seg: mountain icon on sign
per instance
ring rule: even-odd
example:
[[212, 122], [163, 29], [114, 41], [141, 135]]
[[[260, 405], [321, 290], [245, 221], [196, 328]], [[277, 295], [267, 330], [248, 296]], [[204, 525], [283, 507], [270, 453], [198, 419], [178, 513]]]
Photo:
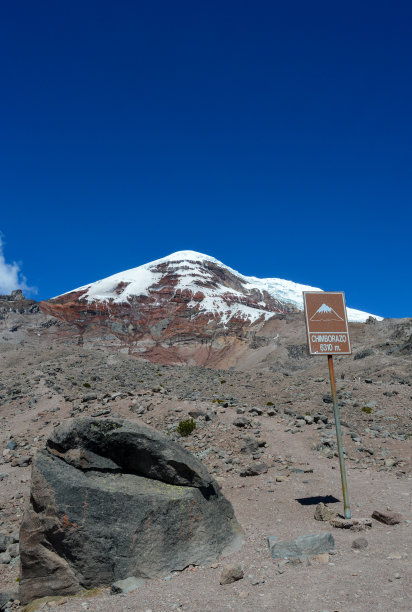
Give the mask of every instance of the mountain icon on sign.
[[310, 319], [312, 321], [343, 321], [343, 318], [336, 313], [334, 309], [327, 305], [323, 303], [318, 309], [315, 313]]

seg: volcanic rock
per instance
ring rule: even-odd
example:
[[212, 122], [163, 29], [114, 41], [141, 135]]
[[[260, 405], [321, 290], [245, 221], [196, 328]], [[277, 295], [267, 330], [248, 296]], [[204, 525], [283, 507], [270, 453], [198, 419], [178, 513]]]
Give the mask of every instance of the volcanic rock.
[[405, 519], [400, 513], [392, 511], [384, 511], [374, 510], [371, 517], [378, 521], [388, 525], [395, 525], [400, 523]]
[[242, 531], [235, 518], [232, 507], [199, 460], [160, 433], [129, 421], [85, 418], [67, 421], [56, 428], [48, 440], [46, 448], [38, 452], [33, 462], [30, 504], [24, 515], [20, 536], [21, 574], [20, 581], [20, 598], [23, 602], [49, 595], [65, 595], [77, 593], [83, 588], [105, 585], [133, 576], [137, 578], [150, 578], [182, 569], [188, 565], [215, 561], [222, 552], [228, 553], [240, 545]]
[[331, 551], [334, 547], [334, 539], [331, 533], [324, 533], [301, 536], [293, 540], [287, 541], [280, 541], [277, 536], [268, 536], [267, 541], [271, 556], [275, 559], [280, 558], [293, 558], [309, 556]]
[[322, 521], [328, 521], [336, 517], [337, 513], [331, 509], [321, 502], [316, 506], [316, 507], [314, 516], [315, 520]]
[[220, 578], [220, 585], [227, 585], [242, 579], [244, 575], [244, 573], [240, 565], [236, 563], [232, 563], [224, 566]]

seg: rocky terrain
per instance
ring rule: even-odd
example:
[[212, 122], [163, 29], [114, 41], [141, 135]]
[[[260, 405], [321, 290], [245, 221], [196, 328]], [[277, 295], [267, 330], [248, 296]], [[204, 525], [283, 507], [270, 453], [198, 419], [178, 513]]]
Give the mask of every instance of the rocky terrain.
[[[371, 519], [373, 511], [401, 513], [400, 523], [390, 526], [372, 518], [372, 527], [360, 533], [331, 527], [330, 523], [313, 518], [319, 502], [324, 502], [335, 515], [343, 510], [331, 399], [326, 358], [308, 357], [302, 313], [282, 313], [266, 322], [264, 333], [251, 333], [238, 351], [234, 349], [224, 368], [154, 363], [96, 345], [61, 344], [54, 342], [65, 323], [29, 307], [0, 312], [0, 591], [15, 594], [16, 601], [5, 608], [19, 609], [18, 596], [19, 560], [19, 528], [29, 500], [31, 464], [37, 449], [44, 449], [54, 426], [69, 418], [84, 416], [101, 419], [126, 418], [162, 432], [201, 460], [233, 506], [237, 519], [245, 532], [245, 545], [236, 553], [215, 563], [193, 566], [149, 581], [130, 593], [110, 594], [110, 586], [74, 596], [36, 604], [51, 610], [132, 610], [141, 611], [270, 610], [280, 612], [306, 610], [316, 612], [411, 610], [412, 589], [411, 552], [412, 487], [411, 460], [412, 408], [412, 319], [359, 322], [350, 326], [354, 356], [335, 358], [338, 395], [341, 413], [352, 516]], [[333, 531], [334, 549], [308, 558], [274, 559], [268, 550], [267, 537], [276, 536], [283, 540]], [[241, 565], [237, 581], [222, 585], [221, 572], [230, 563]], [[197, 426], [187, 438], [178, 434], [179, 422], [193, 418]]]

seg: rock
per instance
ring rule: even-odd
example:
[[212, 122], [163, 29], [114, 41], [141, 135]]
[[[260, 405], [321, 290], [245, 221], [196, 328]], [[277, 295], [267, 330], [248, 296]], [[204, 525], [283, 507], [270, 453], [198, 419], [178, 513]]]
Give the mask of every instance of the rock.
[[324, 403], [328, 403], [329, 404], [333, 402], [331, 394], [324, 394], [322, 399]]
[[105, 408], [107, 409], [102, 409], [98, 410], [90, 415], [91, 417], [96, 418], [101, 416], [110, 414], [111, 413], [111, 409], [109, 408]]
[[321, 501], [316, 507], [314, 516], [315, 520], [320, 521], [329, 521], [337, 516], [337, 513], [329, 508], [324, 504]]
[[372, 527], [372, 520], [368, 518], [355, 518], [347, 519], [338, 517], [330, 520], [330, 524], [335, 528], [350, 529], [353, 531], [361, 531], [366, 529]]
[[6, 534], [0, 534], [0, 553], [5, 552], [10, 544], [11, 544], [13, 540], [12, 537]]
[[253, 415], [251, 416], [259, 416], [263, 414], [263, 410], [259, 407], [258, 407], [254, 406], [256, 407], [252, 407], [247, 411]]
[[242, 531], [235, 518], [231, 505], [221, 493], [219, 485], [195, 457], [160, 433], [130, 421], [86, 418], [64, 422], [52, 432], [45, 450], [38, 451], [33, 462], [30, 504], [24, 515], [20, 533], [21, 574], [20, 581], [20, 599], [24, 602], [48, 595], [68, 595], [100, 585], [112, 583], [132, 576], [150, 578], [163, 575], [190, 565], [215, 561], [222, 553], [227, 554], [239, 546], [242, 539]]
[[331, 533], [328, 532], [324, 533], [301, 536], [293, 540], [287, 541], [280, 541], [277, 536], [269, 536], [267, 540], [270, 553], [273, 559], [282, 558], [294, 558], [312, 556], [333, 550], [334, 546], [334, 539]]
[[5, 552], [0, 554], [0, 564], [9, 564], [12, 558], [10, 554], [7, 552]]
[[361, 351], [354, 355], [353, 359], [356, 360], [363, 359], [374, 354], [374, 351], [371, 349], [366, 349], [362, 351]]
[[268, 467], [264, 462], [258, 463], [257, 462], [252, 465], [245, 466], [245, 467], [241, 472], [240, 470], [239, 476], [243, 477], [260, 475], [261, 474], [265, 473], [268, 471]]
[[188, 413], [189, 416], [194, 419], [199, 419], [197, 418], [202, 417], [206, 420], [209, 421], [210, 419], [210, 415], [206, 412], [202, 410], [190, 410]]
[[368, 542], [365, 537], [361, 537], [356, 539], [352, 542], [352, 548], [356, 550], [363, 550], [367, 548], [368, 546]]
[[9, 546], [7, 550], [8, 554], [13, 558], [17, 557], [19, 554], [19, 544], [15, 543]]
[[111, 594], [129, 593], [136, 590], [145, 584], [146, 580], [143, 578], [129, 577], [125, 579], [116, 582], [111, 585]]
[[251, 454], [257, 451], [259, 447], [258, 440], [256, 440], [256, 438], [250, 436], [249, 437], [245, 437], [242, 441], [243, 443], [240, 449], [240, 452], [244, 454]]
[[233, 420], [233, 425], [240, 428], [248, 427], [250, 425], [250, 421], [246, 417], [240, 416]]
[[372, 456], [373, 454], [374, 456], [374, 450], [366, 447], [362, 447], [362, 446], [357, 449], [359, 453], [360, 452], [363, 452], [368, 454]]
[[242, 579], [244, 576], [244, 572], [239, 564], [232, 563], [224, 566], [220, 578], [220, 584], [223, 585], [230, 584], [237, 581]]
[[26, 467], [30, 464], [32, 460], [32, 456], [25, 456], [14, 459], [11, 463], [11, 467]]
[[403, 515], [399, 513], [391, 511], [379, 511], [375, 510], [372, 514], [372, 518], [378, 521], [388, 525], [395, 525], [400, 523], [404, 521]]
[[83, 402], [93, 401], [97, 399], [97, 394], [93, 393], [90, 393], [83, 396], [82, 401]]
[[14, 440], [10, 440], [6, 446], [7, 449], [14, 450], [17, 448], [17, 444]]

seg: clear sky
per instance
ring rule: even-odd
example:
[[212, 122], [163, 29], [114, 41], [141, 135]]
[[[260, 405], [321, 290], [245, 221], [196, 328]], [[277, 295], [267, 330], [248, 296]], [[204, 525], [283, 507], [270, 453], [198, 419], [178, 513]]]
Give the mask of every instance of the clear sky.
[[19, 285], [37, 288], [37, 299], [43, 299], [185, 248], [210, 254], [246, 275], [278, 277], [331, 290], [345, 290], [349, 306], [390, 317], [411, 316], [412, 76], [412, 3], [405, 1], [310, 2], [182, 0], [143, 1], [73, 0], [67, 2], [22, 0], [0, 3], [0, 22], [0, 291]]

